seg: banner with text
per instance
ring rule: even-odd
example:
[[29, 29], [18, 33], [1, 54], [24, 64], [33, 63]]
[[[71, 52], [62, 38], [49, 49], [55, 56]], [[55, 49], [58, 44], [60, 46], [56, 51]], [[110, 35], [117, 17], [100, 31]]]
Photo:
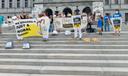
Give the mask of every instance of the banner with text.
[[18, 20], [13, 23], [15, 23], [15, 27], [17, 39], [21, 39], [29, 37], [37, 36], [41, 36], [40, 31], [40, 26], [38, 26], [36, 20], [34, 19], [24, 19], [22, 20]]
[[121, 17], [119, 18], [111, 18], [111, 20], [114, 30], [121, 30], [122, 22], [122, 18]]
[[63, 28], [73, 28], [73, 21], [71, 17], [68, 18], [67, 16], [67, 18], [63, 18]]
[[81, 28], [81, 15], [75, 15], [77, 16], [72, 16], [73, 22], [73, 27], [76, 28]]

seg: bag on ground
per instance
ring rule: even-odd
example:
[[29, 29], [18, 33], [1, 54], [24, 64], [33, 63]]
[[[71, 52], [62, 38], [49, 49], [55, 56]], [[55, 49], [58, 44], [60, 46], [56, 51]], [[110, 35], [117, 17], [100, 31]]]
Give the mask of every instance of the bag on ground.
[[5, 48], [6, 49], [10, 49], [14, 48], [13, 43], [12, 41], [8, 41], [7, 43], [6, 41]]

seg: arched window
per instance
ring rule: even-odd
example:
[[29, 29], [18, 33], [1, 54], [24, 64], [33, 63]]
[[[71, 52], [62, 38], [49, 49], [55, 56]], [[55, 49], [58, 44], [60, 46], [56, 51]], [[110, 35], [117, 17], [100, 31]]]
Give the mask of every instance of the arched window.
[[71, 8], [67, 7], [65, 8], [64, 8], [63, 12], [66, 17], [67, 17], [67, 16], [69, 13], [72, 14], [72, 12]]
[[90, 7], [85, 7], [82, 12], [87, 14], [87, 15], [92, 13], [92, 11]]

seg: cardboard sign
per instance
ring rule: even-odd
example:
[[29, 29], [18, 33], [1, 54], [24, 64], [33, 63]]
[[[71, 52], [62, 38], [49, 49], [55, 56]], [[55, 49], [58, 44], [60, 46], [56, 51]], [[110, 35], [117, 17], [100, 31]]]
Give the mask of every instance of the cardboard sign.
[[122, 23], [122, 18], [120, 17], [118, 18], [111, 18], [111, 20], [114, 31], [117, 30], [121, 31]]
[[79, 15], [75, 15], [77, 16], [72, 16], [73, 22], [73, 27], [76, 28], [80, 28], [81, 26], [81, 16]]
[[119, 25], [121, 25], [121, 20], [119, 19], [113, 19], [113, 22], [114, 26]]
[[94, 2], [92, 3], [93, 13], [95, 13], [96, 14], [95, 21], [98, 21], [98, 17], [99, 15], [103, 16], [104, 12], [103, 9], [104, 11], [103, 7], [104, 9], [104, 3], [102, 2]]
[[87, 15], [84, 16], [84, 14], [81, 18], [81, 28], [85, 28], [86, 27], [88, 22], [87, 19]]
[[20, 20], [16, 20], [14, 23], [15, 23], [15, 27], [17, 39], [22, 39], [28, 37], [37, 36], [41, 36], [40, 33], [40, 28], [37, 24], [35, 19], [24, 19]]
[[63, 28], [73, 28], [73, 21], [71, 17], [67, 18], [63, 18]]
[[59, 28], [63, 28], [63, 18], [54, 18], [53, 22], [54, 20], [53, 24], [54, 22], [54, 25], [55, 29]]

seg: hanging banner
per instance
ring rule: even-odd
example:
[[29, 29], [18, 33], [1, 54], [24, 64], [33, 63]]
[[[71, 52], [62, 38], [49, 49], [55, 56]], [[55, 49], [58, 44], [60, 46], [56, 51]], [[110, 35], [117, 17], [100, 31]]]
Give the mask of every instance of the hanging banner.
[[15, 27], [17, 39], [21, 39], [29, 37], [37, 36], [41, 36], [40, 32], [40, 28], [37, 24], [36, 20], [34, 19], [21, 19], [23, 20], [18, 20], [14, 21], [15, 25]]
[[111, 18], [112, 26], [113, 24], [114, 32], [116, 30], [121, 31], [122, 20], [121, 16], [120, 18]]
[[[65, 18], [54, 18], [54, 27], [57, 29], [63, 28], [61, 29], [65, 28], [69, 28], [69, 29], [73, 28], [74, 22], [76, 23], [77, 23], [81, 24], [81, 28], [82, 28], [86, 27], [88, 22], [87, 21], [87, 15], [81, 15], [83, 16], [79, 15], [76, 15], [76, 16]], [[74, 21], [73, 20], [74, 17]], [[78, 18], [78, 22], [77, 20]]]
[[63, 18], [54, 18], [54, 27], [57, 28], [63, 28]]
[[73, 22], [73, 27], [76, 28], [81, 28], [81, 15], [75, 15], [77, 16], [72, 16]]
[[66, 17], [68, 18], [63, 18], [63, 28], [73, 28], [73, 21], [71, 17]]

